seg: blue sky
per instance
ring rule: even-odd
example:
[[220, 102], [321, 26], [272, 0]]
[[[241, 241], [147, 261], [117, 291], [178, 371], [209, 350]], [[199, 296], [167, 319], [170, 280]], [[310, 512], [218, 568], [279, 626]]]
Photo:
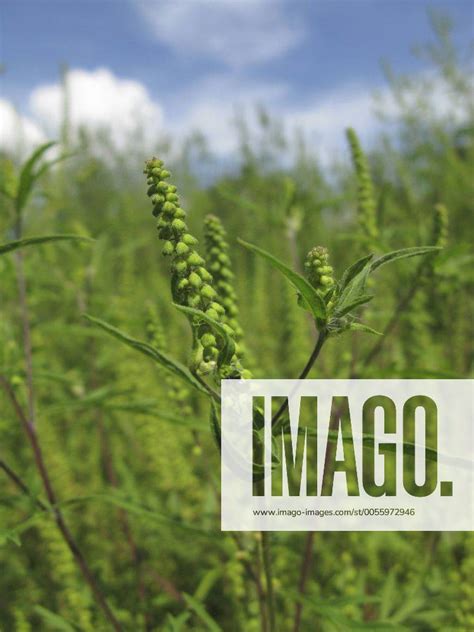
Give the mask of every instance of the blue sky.
[[263, 103], [291, 124], [315, 128], [326, 141], [339, 134], [336, 117], [354, 117], [355, 121], [341, 121], [340, 128], [356, 123], [364, 134], [371, 126], [371, 91], [385, 85], [380, 60], [388, 60], [398, 72], [422, 73], [425, 66], [412, 55], [412, 46], [432, 39], [427, 8], [438, 8], [451, 16], [455, 24], [455, 40], [460, 49], [465, 49], [473, 33], [473, 2], [456, 0], [430, 2], [419, 0], [205, 0], [0, 0], [0, 59], [6, 70], [1, 79], [0, 106], [0, 135], [11, 138], [5, 122], [12, 123], [7, 110], [13, 104], [23, 113], [26, 135], [53, 134], [58, 124], [59, 108], [58, 67], [64, 61], [71, 69], [71, 93], [75, 104], [72, 118], [79, 123], [100, 126], [114, 117], [124, 133], [130, 131], [130, 118], [143, 120], [152, 135], [164, 130], [179, 134], [200, 126], [218, 151], [231, 151], [232, 141], [229, 121], [236, 109], [250, 109], [255, 102]]

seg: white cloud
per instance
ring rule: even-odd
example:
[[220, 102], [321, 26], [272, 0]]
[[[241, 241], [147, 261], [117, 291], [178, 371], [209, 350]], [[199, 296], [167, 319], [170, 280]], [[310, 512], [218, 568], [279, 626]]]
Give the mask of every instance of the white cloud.
[[345, 150], [345, 130], [349, 127], [353, 127], [363, 141], [369, 141], [379, 127], [379, 122], [374, 112], [374, 102], [373, 91], [370, 87], [358, 86], [346, 86], [314, 98], [303, 107], [297, 107], [290, 110], [285, 117], [287, 123], [290, 128], [298, 128], [304, 131], [307, 138], [312, 144], [323, 162], [328, 162], [336, 155]]
[[143, 17], [158, 39], [178, 54], [187, 55], [197, 55], [218, 61], [235, 68], [266, 62], [278, 58], [299, 44], [305, 36], [305, 31], [301, 23], [281, 0], [145, 0], [134, 0]]
[[[82, 125], [94, 133], [107, 128], [117, 148], [125, 148], [137, 131], [145, 130], [147, 139], [156, 140], [163, 124], [163, 112], [160, 104], [152, 100], [145, 86], [137, 81], [117, 78], [109, 69], [100, 68], [92, 71], [78, 69], [68, 72], [68, 87], [70, 107], [69, 115], [71, 127], [75, 134]], [[50, 135], [57, 136], [62, 117], [63, 107], [63, 92], [59, 83], [41, 85], [31, 92], [29, 103], [31, 112]]]
[[[286, 96], [289, 88], [283, 83], [271, 83], [244, 81], [240, 78], [229, 75], [216, 75], [208, 77], [193, 87], [182, 100], [191, 105], [172, 120], [168, 121], [168, 126], [173, 132], [173, 136], [179, 139], [191, 131], [199, 131], [205, 136], [211, 149], [219, 154], [227, 154], [237, 149], [238, 138], [236, 134], [235, 123], [236, 116], [251, 112], [257, 104], [274, 105]], [[226, 95], [232, 95], [231, 99]]]
[[[199, 131], [207, 139], [210, 149], [218, 155], [228, 156], [237, 149], [238, 137], [235, 124], [236, 116], [243, 116], [254, 139], [258, 139], [258, 125], [254, 114], [256, 104], [264, 105], [270, 113], [277, 116], [287, 131], [300, 128], [326, 163], [336, 151], [345, 151], [344, 129], [349, 125], [355, 127], [363, 139], [369, 138], [378, 125], [373, 110], [372, 90], [360, 86], [350, 86], [309, 98], [304, 105], [292, 104], [290, 97], [290, 87], [284, 83], [267, 83], [248, 80], [231, 73], [208, 76], [184, 92], [176, 95], [166, 109], [159, 101], [153, 99], [141, 82], [117, 78], [110, 70], [102, 68], [92, 71], [77, 69], [69, 71], [70, 123], [75, 138], [81, 125], [92, 133], [108, 129], [117, 149], [127, 149], [139, 128], [145, 131], [144, 139], [135, 142], [139, 150], [148, 151], [167, 131], [179, 145], [191, 131]], [[63, 95], [60, 83], [39, 86], [31, 92], [29, 101], [32, 118], [21, 117], [24, 136], [30, 143], [44, 141], [43, 129], [50, 138], [57, 138], [60, 130], [63, 107]], [[2, 144], [12, 149], [16, 138], [16, 116], [12, 106], [5, 101], [0, 101], [0, 128], [3, 138]]]
[[[344, 130], [349, 126], [355, 127], [364, 144], [369, 144], [380, 125], [374, 111], [373, 88], [362, 84], [344, 85], [332, 91], [308, 96], [304, 102], [294, 102], [289, 84], [246, 79], [239, 73], [218, 74], [206, 77], [187, 89], [167, 96], [166, 107], [158, 100], [151, 97], [144, 85], [137, 81], [119, 79], [110, 70], [102, 68], [94, 71], [76, 69], [69, 72], [70, 116], [74, 134], [82, 125], [92, 133], [108, 129], [118, 150], [130, 150], [134, 145], [139, 153], [152, 150], [166, 133], [174, 139], [174, 148], [178, 148], [191, 131], [200, 131], [208, 141], [209, 147], [218, 157], [227, 158], [235, 152], [239, 140], [235, 124], [236, 114], [247, 121], [252, 140], [258, 144], [260, 131], [254, 114], [256, 104], [264, 106], [281, 121], [285, 130], [291, 132], [297, 128], [301, 130], [319, 158], [327, 165], [333, 159], [348, 156]], [[0, 100], [0, 146], [12, 151], [18, 150], [17, 130], [22, 129], [22, 143], [26, 149], [48, 137], [57, 139], [62, 120], [63, 96], [60, 84], [39, 85], [30, 95], [30, 118], [18, 115], [8, 101]], [[422, 89], [422, 94], [427, 97], [434, 115], [456, 117], [457, 121], [465, 118], [452, 96], [440, 82], [432, 81], [430, 90]], [[386, 115], [397, 116], [397, 111], [387, 86], [378, 91], [385, 101], [383, 108]], [[408, 108], [421, 116], [423, 100], [413, 99]], [[134, 137], [139, 127], [144, 131], [144, 137]]]
[[3, 99], [0, 99], [0, 149], [12, 154], [22, 156], [36, 146], [45, 140], [45, 136], [37, 124], [31, 119], [22, 115], [15, 109], [11, 103]]

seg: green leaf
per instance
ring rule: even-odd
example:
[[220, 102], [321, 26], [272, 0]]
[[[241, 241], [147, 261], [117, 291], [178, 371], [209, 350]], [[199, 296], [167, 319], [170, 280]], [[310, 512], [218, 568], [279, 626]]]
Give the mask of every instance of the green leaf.
[[71, 498], [59, 503], [61, 507], [66, 507], [71, 506], [85, 502], [96, 501], [104, 502], [123, 509], [133, 514], [149, 519], [149, 521], [160, 525], [167, 524], [197, 536], [201, 536], [207, 538], [215, 538], [218, 532], [203, 529], [172, 518], [167, 513], [154, 510], [124, 498], [114, 493], [100, 493], [86, 496], [82, 496]]
[[225, 329], [222, 324], [210, 317], [200, 310], [185, 306], [180, 305], [173, 303], [174, 307], [183, 313], [196, 319], [204, 321], [212, 328], [215, 333], [223, 339], [224, 345], [218, 356], [218, 366], [229, 365], [235, 353], [235, 342]]
[[358, 275], [373, 258], [374, 254], [370, 254], [358, 260], [353, 264], [346, 269], [342, 276], [340, 283], [340, 287], [341, 291], [351, 282], [354, 277]]
[[31, 528], [36, 525], [37, 522], [45, 518], [45, 511], [36, 511], [36, 512], [18, 524], [14, 527], [7, 529], [0, 529], [0, 546], [7, 544], [8, 542], [12, 542], [21, 547], [21, 541], [20, 536]]
[[94, 325], [100, 328], [123, 343], [150, 358], [167, 370], [186, 382], [197, 390], [209, 396], [208, 392], [186, 367], [166, 354], [153, 347], [147, 343], [134, 339], [124, 332], [104, 321], [86, 314], [83, 314], [85, 318]]
[[327, 318], [327, 312], [325, 302], [313, 286], [302, 276], [295, 272], [268, 252], [256, 246], [242, 240], [238, 238], [238, 241], [242, 246], [266, 259], [271, 265], [282, 273], [291, 284], [299, 293], [316, 320], [325, 322]]
[[[344, 632], [356, 632], [366, 630], [374, 632], [408, 632], [407, 628], [391, 622], [383, 621], [372, 621], [368, 622], [360, 621], [353, 621], [341, 613], [341, 607], [338, 605], [334, 605], [329, 601], [312, 599], [299, 594], [294, 594], [295, 599], [300, 602], [311, 611], [317, 614], [323, 618], [332, 622]], [[365, 600], [361, 600], [362, 603], [371, 602], [371, 597], [367, 596]]]
[[222, 629], [207, 612], [201, 603], [193, 597], [187, 593], [183, 593], [184, 599], [189, 609], [192, 610], [204, 625], [206, 630], [209, 630], [209, 632], [222, 632]]
[[374, 295], [362, 295], [355, 299], [351, 302], [347, 303], [345, 306], [341, 307], [335, 309], [334, 314], [337, 317], [341, 317], [353, 311], [358, 307], [371, 301], [374, 297]]
[[36, 165], [46, 151], [56, 144], [53, 140], [44, 144], [37, 148], [23, 166], [20, 173], [17, 193], [15, 202], [17, 213], [20, 213], [27, 201], [37, 177], [33, 171]]
[[50, 235], [27, 238], [19, 240], [12, 241], [4, 244], [0, 244], [0, 254], [5, 254], [21, 248], [53, 241], [81, 241], [90, 242], [94, 241], [93, 239], [88, 237], [75, 235], [66, 234], [62, 235], [58, 234], [59, 235]]
[[77, 151], [73, 151], [64, 154], [54, 159], [43, 164], [41, 168], [37, 171], [34, 177], [35, 181], [48, 171], [55, 165], [77, 155], [78, 153]]
[[189, 619], [191, 615], [189, 611], [188, 611], [175, 616], [168, 614], [165, 623], [167, 627], [165, 628], [166, 632], [181, 632], [184, 630], [184, 626]]
[[[386, 444], [387, 451], [396, 453], [401, 446], [409, 457], [415, 457], [415, 450], [418, 446], [410, 442], [399, 442], [396, 444]], [[362, 448], [373, 450], [378, 446], [379, 439], [373, 435], [361, 433], [356, 436], [363, 440]], [[349, 433], [342, 433], [330, 430], [327, 436], [328, 442], [337, 443], [340, 435], [343, 442], [353, 442], [354, 436]], [[440, 458], [450, 458], [440, 453], [435, 449], [425, 446], [427, 460], [437, 462]], [[309, 429], [298, 429], [299, 434], [311, 436], [318, 436], [317, 431]], [[463, 467], [469, 467], [473, 464], [468, 460], [456, 459], [456, 463]], [[286, 435], [290, 434], [289, 426], [285, 426], [284, 433]]]
[[353, 273], [349, 274], [343, 288], [342, 285], [334, 308], [338, 313], [345, 312], [346, 308], [351, 305], [361, 297], [366, 295], [364, 294], [367, 281], [371, 268], [371, 257], [367, 257], [363, 266], [361, 260], [354, 265]]
[[383, 336], [383, 333], [379, 332], [372, 328], [366, 325], [361, 323], [354, 322], [349, 325], [349, 330], [358, 331], [368, 333], [379, 336]]
[[218, 566], [207, 571], [202, 577], [194, 593], [194, 598], [200, 602], [204, 601], [207, 597], [209, 593], [218, 580], [222, 575], [223, 571], [222, 567]]
[[37, 604], [34, 608], [35, 613], [38, 614], [47, 626], [47, 629], [52, 630], [56, 630], [62, 632], [75, 632], [79, 629], [74, 626], [69, 622], [61, 616]]
[[443, 249], [435, 246], [424, 246], [422, 247], [414, 247], [397, 250], [386, 254], [374, 260], [371, 264], [370, 270], [371, 272], [386, 264], [397, 260], [430, 254], [434, 254]]

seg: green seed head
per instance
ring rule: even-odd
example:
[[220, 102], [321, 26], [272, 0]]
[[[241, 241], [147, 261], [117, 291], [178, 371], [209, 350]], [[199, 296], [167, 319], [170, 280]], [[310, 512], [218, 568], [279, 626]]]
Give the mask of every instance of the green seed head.
[[[219, 220], [215, 218], [206, 221], [206, 227], [212, 235], [205, 238], [212, 240], [209, 246], [213, 251], [214, 257], [211, 263], [216, 266], [220, 276], [215, 282], [204, 260], [195, 249], [197, 239], [187, 231], [185, 210], [178, 206], [177, 187], [165, 181], [171, 175], [163, 166], [163, 162], [154, 158], [146, 162], [145, 172], [148, 186], [148, 194], [153, 204], [153, 214], [158, 218], [157, 227], [160, 238], [164, 240], [163, 253], [172, 257], [172, 288], [174, 302], [204, 311], [211, 318], [222, 324], [226, 324], [229, 335], [235, 337], [235, 332], [242, 332], [235, 319], [237, 312], [233, 287], [233, 279], [225, 239], [225, 233]], [[227, 375], [238, 378], [243, 370], [236, 355], [225, 365], [217, 367], [218, 346], [223, 344], [222, 340], [217, 340], [211, 332], [209, 326], [193, 324], [196, 334], [192, 365], [204, 374], [216, 374], [220, 377]], [[227, 304], [229, 308], [227, 314], [222, 304]], [[216, 290], [225, 294], [222, 298]]]
[[201, 266], [205, 262], [204, 261], [196, 252], [192, 252], [194, 253], [191, 253], [187, 260], [189, 264], [189, 265], [196, 266]]
[[190, 285], [196, 288], [198, 288], [202, 285], [202, 281], [200, 277], [196, 272], [192, 272], [189, 276], [188, 278]]
[[319, 246], [312, 249], [308, 254], [304, 265], [307, 278], [312, 285], [324, 295], [330, 287], [334, 286], [334, 279], [332, 275], [332, 267], [328, 263], [329, 257], [327, 249], [321, 246]]
[[178, 256], [182, 256], [188, 253], [189, 251], [189, 247], [181, 241], [177, 243], [176, 248], [176, 253]]
[[211, 347], [215, 347], [216, 345], [216, 341], [215, 336], [209, 333], [207, 333], [202, 336], [201, 341], [202, 346], [205, 348]]
[[182, 236], [182, 242], [189, 246], [197, 245], [198, 241], [195, 237], [188, 233], [187, 233]]
[[174, 269], [178, 275], [184, 275], [187, 270], [188, 267], [186, 262], [184, 261], [176, 261], [174, 264]]
[[219, 314], [214, 309], [210, 308], [205, 311], [206, 315], [215, 320], [218, 320], [219, 316]]
[[196, 308], [200, 307], [201, 301], [201, 297], [197, 294], [193, 294], [195, 295], [189, 295], [187, 301], [189, 306], [195, 308], [196, 310]]
[[214, 298], [216, 296], [216, 292], [213, 287], [207, 284], [204, 284], [200, 290], [201, 296], [210, 300]]
[[173, 254], [174, 250], [174, 246], [172, 242], [170, 241], [165, 241], [163, 247], [162, 251], [163, 255], [168, 256]]
[[182, 231], [186, 230], [186, 226], [185, 222], [178, 218], [174, 219], [171, 225], [174, 230], [179, 233], [184, 232]]

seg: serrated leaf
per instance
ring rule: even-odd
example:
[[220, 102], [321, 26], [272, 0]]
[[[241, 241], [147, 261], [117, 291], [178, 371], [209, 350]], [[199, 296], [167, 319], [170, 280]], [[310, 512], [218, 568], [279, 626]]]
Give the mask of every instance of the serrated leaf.
[[20, 173], [17, 193], [15, 203], [17, 212], [20, 213], [27, 201], [32, 189], [34, 183], [37, 178], [33, 171], [36, 165], [46, 151], [57, 143], [53, 141], [50, 141], [37, 148], [23, 166]]
[[59, 235], [50, 235], [27, 238], [13, 241], [0, 245], [0, 255], [5, 254], [24, 247], [55, 241], [83, 241], [88, 242], [95, 241], [91, 238], [83, 236], [65, 234], [63, 235], [57, 234]]
[[204, 387], [185, 366], [180, 363], [161, 351], [144, 342], [135, 339], [107, 322], [92, 316], [85, 314], [84, 317], [90, 322], [121, 342], [150, 358], [167, 370], [185, 381], [199, 391], [209, 396], [208, 392]]
[[200, 602], [190, 595], [184, 592], [183, 594], [184, 599], [189, 609], [192, 610], [202, 623], [209, 632], [222, 632], [222, 629], [208, 613]]
[[351, 302], [347, 303], [345, 306], [335, 309], [334, 313], [336, 317], [341, 317], [351, 312], [362, 305], [367, 303], [371, 301], [374, 297], [374, 295], [362, 295], [355, 299]]
[[298, 290], [304, 302], [309, 310], [317, 321], [325, 321], [327, 317], [327, 311], [325, 302], [312, 285], [302, 276], [292, 270], [285, 264], [266, 251], [254, 245], [239, 239], [238, 243], [267, 260], [270, 264], [284, 275], [294, 288]]
[[376, 330], [364, 324], [353, 322], [355, 323], [350, 323], [349, 328], [349, 330], [358, 331], [368, 333], [379, 336], [383, 336], [383, 333], [379, 332]]
[[219, 366], [230, 364], [231, 361], [235, 353], [235, 343], [234, 341], [225, 329], [222, 324], [210, 317], [202, 311], [190, 307], [179, 305], [174, 303], [173, 305], [180, 311], [185, 314], [194, 318], [202, 320], [208, 324], [213, 330], [219, 336], [223, 339], [224, 345], [219, 354], [217, 362]]
[[434, 254], [443, 249], [435, 246], [424, 246], [422, 247], [414, 247], [397, 250], [386, 254], [379, 257], [372, 262], [370, 268], [371, 272], [386, 264], [397, 260], [430, 254]]

